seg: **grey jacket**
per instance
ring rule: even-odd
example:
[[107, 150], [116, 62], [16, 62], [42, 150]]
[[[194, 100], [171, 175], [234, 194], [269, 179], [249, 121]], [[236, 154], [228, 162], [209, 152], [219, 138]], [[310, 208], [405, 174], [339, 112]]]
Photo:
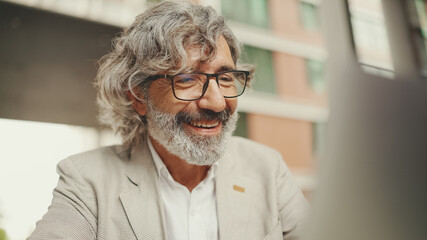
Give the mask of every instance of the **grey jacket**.
[[[147, 142], [138, 147], [128, 150], [120, 146], [107, 147], [75, 155], [61, 161], [56, 168], [60, 177], [57, 186], [53, 192], [53, 199], [48, 211], [41, 220], [37, 222], [35, 230], [29, 239], [108, 239], [117, 240], [121, 239], [156, 240], [165, 239], [165, 226], [163, 210], [158, 191], [158, 177]], [[279, 153], [272, 149], [243, 138], [233, 137], [224, 156], [220, 160], [216, 175], [216, 190], [219, 234], [220, 240], [294, 239], [305, 216], [308, 205], [306, 201]]]

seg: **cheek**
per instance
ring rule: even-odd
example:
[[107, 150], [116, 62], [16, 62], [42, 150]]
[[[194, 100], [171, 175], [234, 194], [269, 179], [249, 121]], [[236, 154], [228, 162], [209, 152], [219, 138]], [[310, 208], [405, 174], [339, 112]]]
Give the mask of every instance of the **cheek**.
[[155, 106], [159, 106], [163, 104], [163, 102], [168, 102], [173, 96], [172, 90], [169, 82], [158, 80], [160, 81], [153, 82], [151, 86], [149, 91], [151, 100]]
[[229, 109], [230, 109], [231, 113], [234, 113], [236, 110], [238, 102], [237, 98], [228, 98], [230, 99], [226, 99], [226, 104]]
[[155, 81], [150, 87], [150, 96], [151, 98], [166, 97], [170, 95], [172, 95], [173, 97], [172, 89], [169, 82], [161, 81]]
[[157, 82], [150, 87], [150, 98], [153, 104], [159, 109], [163, 112], [177, 114], [175, 113], [184, 106], [182, 106], [185, 102], [179, 100], [174, 97], [172, 89], [169, 82], [163, 82], [159, 81], [157, 84]]

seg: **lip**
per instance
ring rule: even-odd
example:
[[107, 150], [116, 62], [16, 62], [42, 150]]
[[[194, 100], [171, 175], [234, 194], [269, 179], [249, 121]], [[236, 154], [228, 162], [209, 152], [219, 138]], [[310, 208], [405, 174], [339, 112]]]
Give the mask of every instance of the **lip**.
[[[200, 135], [204, 135], [208, 136], [211, 135], [215, 135], [219, 134], [222, 128], [222, 122], [218, 122], [218, 123], [216, 126], [208, 128], [198, 127], [195, 126], [188, 123], [184, 123], [185, 127], [186, 126], [197, 134]], [[215, 125], [214, 121], [210, 123], [206, 123], [206, 125]]]

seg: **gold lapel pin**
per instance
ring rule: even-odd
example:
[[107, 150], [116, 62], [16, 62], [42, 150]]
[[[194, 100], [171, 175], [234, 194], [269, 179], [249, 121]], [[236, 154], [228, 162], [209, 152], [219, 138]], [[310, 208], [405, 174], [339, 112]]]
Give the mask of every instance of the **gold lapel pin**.
[[241, 187], [242, 186], [233, 185], [233, 189], [236, 191], [243, 193], [245, 192], [245, 188]]

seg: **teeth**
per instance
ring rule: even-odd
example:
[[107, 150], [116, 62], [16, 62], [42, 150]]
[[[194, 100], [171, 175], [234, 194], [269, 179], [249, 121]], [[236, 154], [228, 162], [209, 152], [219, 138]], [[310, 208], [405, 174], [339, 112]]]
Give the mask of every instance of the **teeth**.
[[196, 127], [198, 127], [209, 128], [218, 126], [219, 122], [210, 123], [210, 124], [202, 122], [191, 122], [191, 126], [192, 125]]

